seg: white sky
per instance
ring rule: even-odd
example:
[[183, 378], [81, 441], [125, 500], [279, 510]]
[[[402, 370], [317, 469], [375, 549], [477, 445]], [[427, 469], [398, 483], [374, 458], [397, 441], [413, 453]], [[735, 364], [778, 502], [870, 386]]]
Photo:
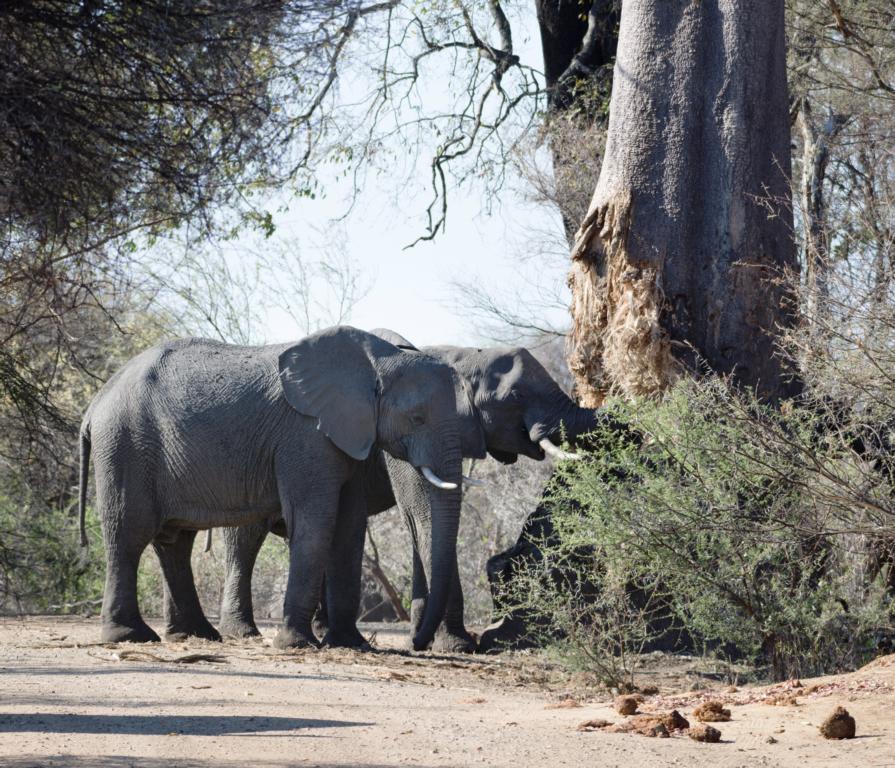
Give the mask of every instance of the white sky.
[[[362, 328], [389, 327], [421, 345], [474, 343], [487, 340], [482, 324], [458, 307], [460, 297], [452, 280], [471, 281], [499, 296], [511, 310], [521, 296], [524, 303], [564, 291], [566, 263], [554, 255], [538, 256], [543, 247], [537, 242], [544, 232], [562, 233], [558, 214], [550, 208], [527, 201], [519, 193], [523, 182], [511, 177], [490, 215], [484, 214], [481, 196], [471, 190], [450, 190], [447, 230], [432, 242], [422, 242], [405, 251], [405, 247], [426, 231], [424, 211], [430, 195], [428, 156], [422, 155], [405, 188], [396, 190], [395, 179], [368, 174], [362, 195], [348, 219], [338, 229], [346, 238], [344, 249], [369, 286], [369, 292], [355, 307], [348, 322]], [[278, 243], [297, 243], [304, 258], [315, 259], [314, 241], [322, 237], [313, 231], [344, 212], [348, 183], [328, 180], [326, 199], [290, 201], [288, 212], [274, 215]], [[534, 13], [528, 13], [531, 30], [514, 26], [517, 53], [526, 61], [541, 67], [540, 43], [532, 34]], [[268, 341], [288, 340], [305, 334], [284, 312], [270, 312], [266, 334]], [[567, 325], [567, 312], [561, 308], [546, 308], [540, 303], [531, 310], [536, 320], [558, 328]]]

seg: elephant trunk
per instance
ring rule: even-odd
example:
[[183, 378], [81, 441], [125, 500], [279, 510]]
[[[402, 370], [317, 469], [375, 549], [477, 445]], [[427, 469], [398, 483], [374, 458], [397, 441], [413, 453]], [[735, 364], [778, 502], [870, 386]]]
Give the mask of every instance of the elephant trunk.
[[564, 430], [565, 437], [573, 445], [577, 443], [578, 438], [597, 429], [601, 422], [600, 410], [580, 407], [570, 400], [566, 399], [555, 420], [554, 429], [550, 436], [558, 441], [560, 436], [560, 428]]
[[[439, 489], [425, 482], [429, 498], [430, 520], [416, 520], [420, 556], [425, 568], [429, 589], [424, 615], [413, 640], [414, 649], [421, 650], [429, 646], [445, 614], [452, 581], [457, 564], [456, 557], [456, 544], [459, 526], [461, 499], [460, 489]], [[447, 477], [459, 481], [461, 472], [461, 459], [458, 450], [456, 458], [444, 465]]]
[[600, 424], [599, 412], [597, 409], [583, 408], [574, 404], [564, 420], [567, 435], [570, 442], [574, 443], [578, 437], [591, 432], [598, 428]]

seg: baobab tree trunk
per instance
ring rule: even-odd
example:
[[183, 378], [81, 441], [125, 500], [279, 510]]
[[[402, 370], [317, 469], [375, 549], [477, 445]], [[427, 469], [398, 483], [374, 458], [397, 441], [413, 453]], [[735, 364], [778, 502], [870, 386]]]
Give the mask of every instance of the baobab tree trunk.
[[649, 395], [660, 391], [685, 370], [703, 367], [729, 374], [771, 400], [790, 391], [785, 363], [775, 353], [775, 331], [792, 320], [788, 294], [780, 281], [784, 271], [797, 269], [792, 229], [790, 181], [790, 130], [786, 80], [783, 0], [623, 0], [607, 139], [599, 180], [587, 214], [576, 235], [570, 281], [573, 295], [570, 361], [582, 405], [598, 405], [610, 386], [629, 394]]

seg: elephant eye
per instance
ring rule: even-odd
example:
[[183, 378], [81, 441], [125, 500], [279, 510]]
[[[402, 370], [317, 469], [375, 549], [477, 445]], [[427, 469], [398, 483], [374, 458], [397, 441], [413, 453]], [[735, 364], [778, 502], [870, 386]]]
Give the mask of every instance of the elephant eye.
[[425, 417], [421, 414], [418, 413], [411, 416], [411, 423], [415, 426], [419, 427], [425, 425]]

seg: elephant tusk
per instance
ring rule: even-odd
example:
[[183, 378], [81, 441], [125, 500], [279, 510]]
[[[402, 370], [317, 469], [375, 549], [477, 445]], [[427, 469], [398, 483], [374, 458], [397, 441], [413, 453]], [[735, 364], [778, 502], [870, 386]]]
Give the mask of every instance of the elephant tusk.
[[206, 553], [211, 551], [212, 547], [212, 530], [214, 529], [209, 528], [206, 532], [206, 540], [204, 550]]
[[544, 438], [539, 441], [539, 445], [544, 451], [548, 455], [556, 459], [567, 460], [581, 460], [583, 456], [577, 453], [571, 453], [563, 450], [555, 445], [547, 438]]
[[435, 486], [441, 489], [448, 490], [454, 490], [459, 486], [455, 483], [444, 481], [435, 474], [429, 466], [422, 466], [421, 471], [424, 477]]
[[462, 480], [464, 484], [472, 486], [484, 486], [488, 485], [487, 481], [470, 477], [462, 474]]

